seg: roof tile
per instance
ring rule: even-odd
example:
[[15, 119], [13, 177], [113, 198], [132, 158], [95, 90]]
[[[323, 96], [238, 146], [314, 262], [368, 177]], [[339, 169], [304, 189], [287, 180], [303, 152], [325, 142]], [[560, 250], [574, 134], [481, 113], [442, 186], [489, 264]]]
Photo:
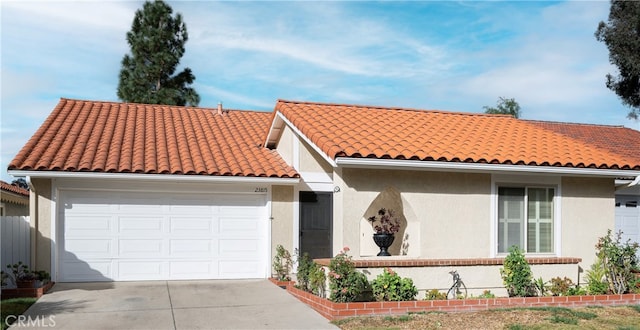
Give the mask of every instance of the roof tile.
[[236, 110], [230, 111], [221, 115], [211, 109], [105, 102], [101, 102], [61, 99], [51, 114], [8, 166], [12, 170], [67, 171], [156, 174], [223, 175], [290, 178], [299, 176], [294, 169], [286, 164], [278, 154], [260, 146], [263, 141], [265, 128], [269, 126], [271, 113]]
[[612, 126], [532, 121], [516, 119], [510, 116], [433, 111], [411, 109], [304, 102], [278, 100], [275, 110], [281, 113], [326, 154], [333, 159], [337, 157], [363, 157], [401, 159], [435, 160], [439, 161], [548, 166], [581, 167], [640, 170], [640, 132], [622, 127]]

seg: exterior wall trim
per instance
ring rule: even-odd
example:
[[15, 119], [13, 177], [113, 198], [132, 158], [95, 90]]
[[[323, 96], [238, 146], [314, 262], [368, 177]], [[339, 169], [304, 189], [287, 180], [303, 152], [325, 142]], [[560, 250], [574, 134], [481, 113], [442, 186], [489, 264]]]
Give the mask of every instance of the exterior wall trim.
[[581, 176], [622, 177], [635, 177], [635, 181], [640, 175], [640, 171], [612, 169], [582, 168], [543, 166], [494, 164], [433, 161], [408, 160], [339, 157], [334, 161], [338, 166], [345, 167], [367, 168], [390, 169], [428, 170], [441, 171], [456, 171], [481, 173], [508, 172], [523, 174], [529, 173], [534, 174], [543, 174], [566, 175]]
[[264, 184], [293, 185], [300, 182], [299, 178], [254, 177], [230, 176], [187, 175], [155, 174], [125, 173], [107, 173], [85, 172], [42, 171], [19, 171], [9, 170], [8, 173], [15, 176], [22, 176], [36, 178], [53, 178], [96, 179], [123, 180], [160, 181], [202, 182], [213, 183], [257, 183]]

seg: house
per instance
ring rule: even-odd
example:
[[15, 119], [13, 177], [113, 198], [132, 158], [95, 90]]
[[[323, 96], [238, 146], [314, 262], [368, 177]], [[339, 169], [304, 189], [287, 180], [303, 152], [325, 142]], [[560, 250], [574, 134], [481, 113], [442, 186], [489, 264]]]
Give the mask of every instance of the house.
[[29, 216], [29, 191], [23, 188], [8, 183], [0, 180], [0, 216]]
[[[521, 120], [507, 116], [278, 100], [272, 113], [235, 110], [192, 108], [61, 99], [56, 108], [9, 165], [10, 174], [28, 176], [34, 189], [37, 240], [34, 244], [38, 269], [49, 269], [57, 281], [136, 280], [207, 278], [263, 278], [270, 275], [270, 259], [277, 244], [311, 253], [314, 258], [328, 258], [348, 245], [358, 267], [373, 277], [385, 266], [397, 267], [402, 276], [411, 276], [420, 289], [449, 287], [448, 271], [457, 268], [470, 288], [500, 288], [499, 268], [508, 248], [514, 244], [524, 248], [537, 277], [567, 276], [579, 282], [580, 271], [593, 264], [597, 239], [615, 226], [615, 189], [638, 186], [640, 175], [640, 132], [623, 127]], [[395, 210], [403, 225], [390, 249], [392, 257], [375, 257], [378, 250], [371, 239], [372, 229], [366, 219], [383, 207]]]

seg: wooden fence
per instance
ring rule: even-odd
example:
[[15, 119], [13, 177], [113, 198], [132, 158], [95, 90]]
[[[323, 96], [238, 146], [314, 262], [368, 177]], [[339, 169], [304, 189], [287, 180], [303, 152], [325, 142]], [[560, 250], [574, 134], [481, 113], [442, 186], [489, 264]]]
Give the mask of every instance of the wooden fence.
[[2, 216], [0, 219], [0, 247], [1, 251], [0, 256], [0, 268], [6, 272], [6, 268], [7, 264], [13, 264], [21, 261], [30, 267], [30, 220], [28, 216]]

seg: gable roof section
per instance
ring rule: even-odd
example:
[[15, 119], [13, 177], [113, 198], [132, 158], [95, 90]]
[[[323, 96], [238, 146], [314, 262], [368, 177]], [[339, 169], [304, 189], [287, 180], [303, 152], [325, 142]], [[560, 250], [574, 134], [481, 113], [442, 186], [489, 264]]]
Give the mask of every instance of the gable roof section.
[[287, 165], [277, 153], [261, 146], [265, 130], [269, 127], [270, 113], [234, 110], [219, 115], [215, 109], [189, 108], [173, 106], [72, 100], [62, 98], [50, 115], [9, 165], [9, 170], [24, 171], [46, 171], [193, 175], [295, 178], [300, 177], [293, 168]]
[[[529, 121], [516, 119], [510, 116], [447, 112], [397, 108], [287, 101], [279, 99], [275, 108], [312, 143], [316, 146], [330, 159], [335, 160], [339, 157], [494, 164], [606, 169], [640, 170], [640, 132], [622, 127], [611, 126]], [[274, 142], [270, 135], [267, 142]]]
[[29, 190], [20, 187], [15, 185], [10, 184], [4, 181], [0, 181], [0, 190], [3, 192], [10, 193], [21, 196], [28, 197], [30, 193]]

